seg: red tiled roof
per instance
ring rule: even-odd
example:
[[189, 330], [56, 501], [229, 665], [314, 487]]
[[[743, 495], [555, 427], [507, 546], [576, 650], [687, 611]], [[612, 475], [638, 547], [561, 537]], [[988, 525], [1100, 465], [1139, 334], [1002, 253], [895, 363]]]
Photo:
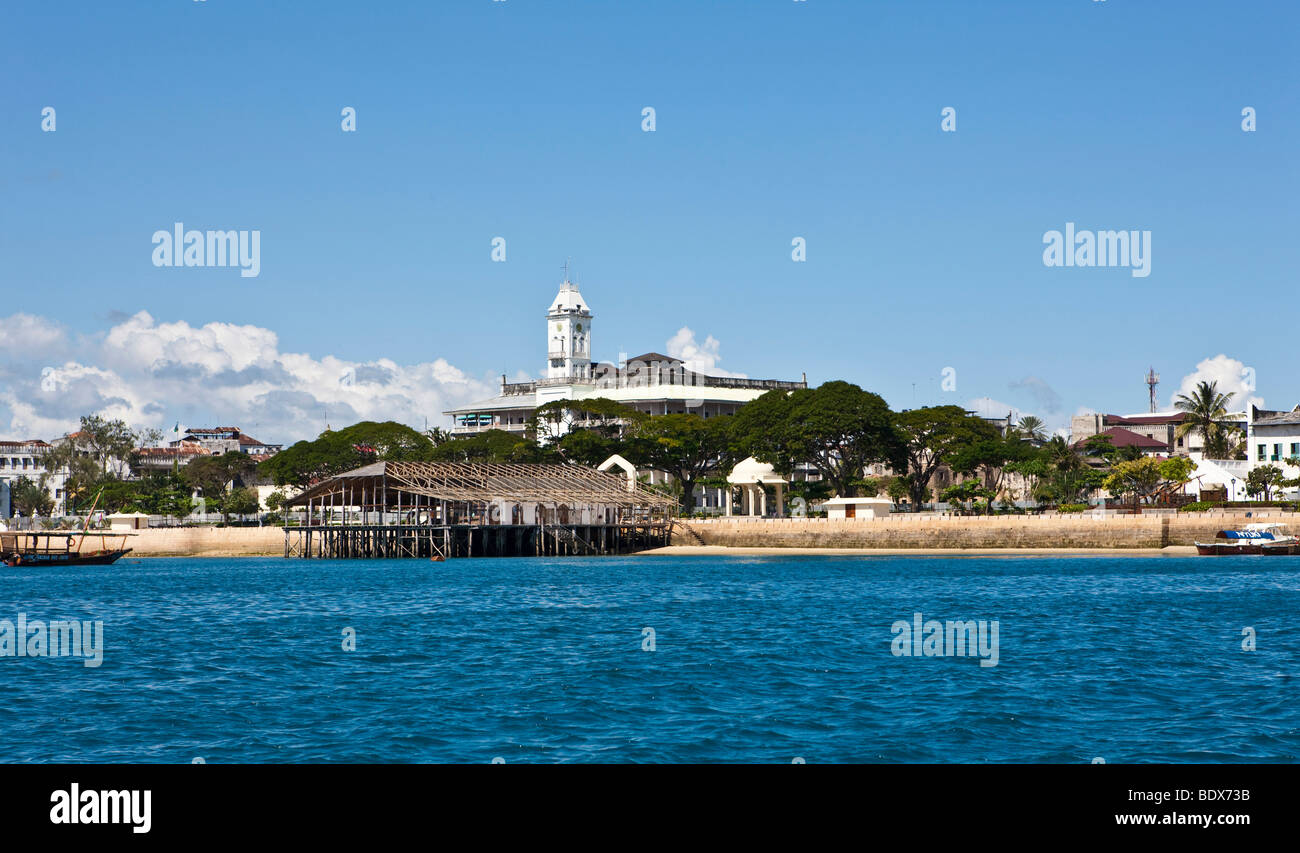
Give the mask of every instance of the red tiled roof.
[[[1132, 446], [1150, 449], [1168, 449], [1168, 443], [1147, 437], [1119, 427], [1111, 427], [1101, 433], [1110, 437], [1113, 446], [1117, 448]], [[1086, 444], [1088, 437], [1074, 443], [1074, 447], [1080, 447]]]

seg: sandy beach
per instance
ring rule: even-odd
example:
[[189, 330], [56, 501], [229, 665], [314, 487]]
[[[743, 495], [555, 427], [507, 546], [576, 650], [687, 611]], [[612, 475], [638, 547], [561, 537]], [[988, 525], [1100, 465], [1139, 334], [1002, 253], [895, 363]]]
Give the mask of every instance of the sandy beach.
[[835, 548], [767, 547], [689, 546], [671, 546], [639, 552], [640, 556], [766, 556], [799, 555], [844, 556], [1023, 556], [1042, 555], [1065, 556], [1196, 556], [1195, 546], [1172, 545], [1161, 548], [973, 548], [966, 549], [950, 548]]

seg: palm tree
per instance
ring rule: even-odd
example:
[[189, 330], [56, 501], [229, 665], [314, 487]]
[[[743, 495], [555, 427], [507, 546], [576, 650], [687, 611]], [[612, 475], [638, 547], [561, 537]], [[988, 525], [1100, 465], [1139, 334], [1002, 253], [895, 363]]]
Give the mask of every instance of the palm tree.
[[1203, 453], [1206, 458], [1227, 458], [1232, 449], [1231, 433], [1234, 427], [1227, 421], [1227, 406], [1233, 394], [1218, 393], [1217, 382], [1200, 381], [1190, 395], [1179, 395], [1174, 402], [1175, 407], [1188, 415], [1176, 429], [1175, 437], [1182, 437], [1192, 432], [1200, 432], [1204, 445]]
[[1044, 422], [1038, 417], [1031, 415], [1024, 415], [1015, 428], [1025, 437], [1035, 441], [1046, 441], [1046, 428]]

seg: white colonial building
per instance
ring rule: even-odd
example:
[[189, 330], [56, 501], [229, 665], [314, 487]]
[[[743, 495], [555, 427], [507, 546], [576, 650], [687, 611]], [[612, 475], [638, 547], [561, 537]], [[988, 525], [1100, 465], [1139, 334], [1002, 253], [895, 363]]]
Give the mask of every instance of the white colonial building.
[[466, 435], [494, 429], [523, 434], [536, 408], [553, 400], [607, 398], [649, 414], [692, 413], [707, 417], [732, 414], [741, 406], [772, 389], [792, 390], [807, 387], [806, 379], [787, 381], [710, 376], [690, 370], [682, 360], [653, 352], [615, 363], [592, 361], [592, 311], [576, 285], [564, 280], [546, 315], [547, 364], [544, 379], [509, 384], [502, 375], [499, 395], [445, 413], [453, 418], [453, 434]]
[[13, 515], [15, 510], [12, 504], [12, 490], [15, 483], [24, 478], [38, 485], [43, 485], [53, 501], [53, 515], [64, 514], [66, 473], [47, 470], [45, 458], [52, 448], [50, 444], [42, 440], [34, 439], [21, 441], [0, 441], [0, 518], [7, 518]]

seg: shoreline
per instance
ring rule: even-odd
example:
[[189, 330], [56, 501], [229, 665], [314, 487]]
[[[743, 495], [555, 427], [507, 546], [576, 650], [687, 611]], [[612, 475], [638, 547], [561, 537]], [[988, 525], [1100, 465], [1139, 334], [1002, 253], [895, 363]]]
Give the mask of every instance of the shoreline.
[[1083, 548], [1053, 547], [989, 548], [858, 548], [775, 547], [700, 545], [674, 545], [639, 552], [634, 556], [769, 556], [792, 555], [821, 556], [1089, 556], [1197, 556], [1196, 546], [1183, 545], [1143, 548]]
[[[1196, 556], [1196, 548], [1192, 546], [1173, 545], [1160, 548], [1051, 548], [1034, 547], [1014, 548], [833, 548], [675, 545], [646, 550], [619, 556], [642, 557], [706, 556], [993, 556], [1052, 556], [1063, 557], [1078, 556], [1173, 557]], [[284, 559], [282, 551], [258, 553], [206, 549], [191, 552], [149, 553], [128, 553], [121, 560], [192, 558], [260, 558], [273, 557]]]

